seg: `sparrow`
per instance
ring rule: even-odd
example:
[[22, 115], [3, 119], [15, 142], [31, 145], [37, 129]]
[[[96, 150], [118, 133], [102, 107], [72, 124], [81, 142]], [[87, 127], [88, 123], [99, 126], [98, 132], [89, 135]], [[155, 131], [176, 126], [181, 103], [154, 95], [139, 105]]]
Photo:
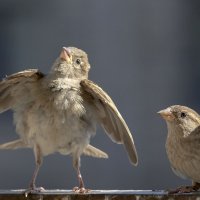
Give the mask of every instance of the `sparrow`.
[[137, 165], [138, 158], [133, 138], [126, 123], [112, 100], [104, 90], [96, 84], [88, 79], [88, 75], [90, 66], [87, 55], [83, 50], [73, 47], [63, 47], [59, 56], [56, 60], [49, 73], [45, 75], [37, 69], [28, 69], [8, 76], [0, 82], [0, 113], [12, 109], [14, 117], [14, 122], [19, 139], [6, 143], [0, 145], [0, 149], [32, 148], [34, 153], [36, 166], [29, 187], [26, 191], [26, 194], [35, 191], [40, 191], [44, 188], [37, 188], [35, 184], [39, 169], [42, 164], [43, 157], [56, 152], [65, 155], [72, 155], [73, 165], [78, 175], [79, 186], [72, 188], [74, 192], [83, 193], [88, 191], [85, 187], [80, 170], [80, 158], [82, 154], [99, 158], [108, 158], [108, 154], [90, 145], [90, 138], [95, 135], [96, 129], [96, 125], [100, 124], [112, 141], [119, 144], [123, 144], [128, 154], [131, 164]]
[[185, 106], [178, 105], [174, 105], [158, 112], [164, 119], [167, 124], [168, 133], [166, 143], [166, 150], [170, 164], [173, 171], [179, 177], [188, 179], [192, 180], [192, 186], [186, 186], [180, 187], [174, 190], [168, 191], [171, 193], [187, 193], [199, 190], [200, 188], [200, 117], [198, 113], [191, 109]]

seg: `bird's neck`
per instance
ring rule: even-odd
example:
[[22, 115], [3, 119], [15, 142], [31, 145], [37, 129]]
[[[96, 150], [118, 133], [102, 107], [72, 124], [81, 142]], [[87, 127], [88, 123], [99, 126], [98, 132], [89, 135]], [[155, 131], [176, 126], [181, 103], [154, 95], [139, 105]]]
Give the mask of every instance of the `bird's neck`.
[[63, 89], [77, 88], [78, 90], [80, 87], [80, 83], [82, 79], [78, 78], [72, 78], [69, 76], [64, 75], [62, 74], [56, 73], [55, 74], [53, 70], [52, 72], [47, 75], [43, 80], [43, 84], [42, 84], [44, 88], [48, 88], [53, 91], [57, 91]]
[[171, 123], [167, 123], [168, 129], [168, 137], [174, 138], [174, 140], [180, 140], [183, 136], [183, 129], [182, 131], [181, 127], [174, 123], [175, 124]]

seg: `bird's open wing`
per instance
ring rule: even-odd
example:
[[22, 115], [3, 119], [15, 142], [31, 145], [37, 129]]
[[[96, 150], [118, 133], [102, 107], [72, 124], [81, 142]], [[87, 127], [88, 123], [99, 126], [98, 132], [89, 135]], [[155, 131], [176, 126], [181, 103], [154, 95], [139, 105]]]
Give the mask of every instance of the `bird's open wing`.
[[34, 84], [36, 84], [38, 80], [45, 76], [44, 75], [36, 69], [28, 69], [8, 76], [0, 82], [0, 112], [6, 111], [6, 110], [15, 108], [15, 106], [24, 100], [28, 101], [31, 91], [34, 90]]
[[91, 81], [89, 80], [85, 80], [81, 81], [82, 90], [84, 90], [83, 94], [82, 94], [85, 99], [88, 103], [90, 105], [92, 105], [100, 123], [107, 133], [112, 140], [113, 141], [120, 144], [124, 144], [126, 150], [127, 150], [130, 160], [132, 164], [137, 165], [138, 161], [137, 154], [133, 139], [128, 127], [112, 100], [100, 87]]

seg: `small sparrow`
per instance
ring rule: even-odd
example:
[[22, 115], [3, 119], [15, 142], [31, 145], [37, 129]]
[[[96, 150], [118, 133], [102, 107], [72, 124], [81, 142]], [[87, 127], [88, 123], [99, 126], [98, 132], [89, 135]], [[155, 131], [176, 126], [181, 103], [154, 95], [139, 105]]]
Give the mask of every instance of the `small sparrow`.
[[0, 82], [0, 111], [3, 112], [10, 109], [14, 111], [14, 122], [16, 126], [16, 130], [20, 138], [17, 140], [0, 145], [0, 149], [32, 148], [34, 152], [36, 167], [30, 184], [30, 188], [26, 191], [26, 194], [35, 191], [41, 191], [43, 188], [36, 188], [35, 184], [36, 178], [44, 156], [57, 152], [66, 155], [71, 155], [73, 159], [73, 165], [77, 172], [79, 183], [79, 187], [75, 187], [73, 191], [81, 193], [87, 192], [84, 185], [80, 170], [80, 157], [82, 154], [99, 158], [108, 158], [107, 154], [89, 144], [91, 136], [95, 135], [96, 129], [96, 124], [100, 124], [104, 129], [113, 142], [124, 145], [129, 157], [131, 163], [137, 166], [138, 159], [136, 150], [132, 136], [127, 125], [117, 109], [111, 98], [97, 85], [88, 79], [88, 74], [90, 67], [88, 60], [87, 54], [83, 51], [74, 47], [63, 47], [59, 57], [56, 60], [49, 74], [45, 75], [36, 69], [28, 69], [8, 76]]
[[166, 121], [168, 130], [168, 134], [166, 144], [166, 149], [167, 153], [172, 169], [176, 175], [180, 177], [192, 180], [193, 184], [192, 186], [186, 186], [180, 187], [174, 190], [170, 191], [170, 193], [186, 193], [199, 190], [200, 188], [200, 117], [198, 113], [191, 109], [185, 106], [175, 105], [167, 108], [158, 112]]

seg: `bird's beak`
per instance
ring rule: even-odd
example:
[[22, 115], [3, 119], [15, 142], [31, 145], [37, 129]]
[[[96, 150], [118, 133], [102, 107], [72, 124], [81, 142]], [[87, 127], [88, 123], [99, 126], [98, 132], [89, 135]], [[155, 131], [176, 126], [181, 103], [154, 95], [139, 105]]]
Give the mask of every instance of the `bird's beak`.
[[160, 114], [164, 120], [165, 119], [167, 121], [173, 121], [175, 117], [174, 116], [170, 108], [169, 108], [162, 110], [157, 113]]
[[63, 47], [61, 53], [60, 54], [60, 58], [64, 60], [69, 64], [73, 63], [72, 62], [72, 56], [70, 52], [70, 49], [65, 47]]

